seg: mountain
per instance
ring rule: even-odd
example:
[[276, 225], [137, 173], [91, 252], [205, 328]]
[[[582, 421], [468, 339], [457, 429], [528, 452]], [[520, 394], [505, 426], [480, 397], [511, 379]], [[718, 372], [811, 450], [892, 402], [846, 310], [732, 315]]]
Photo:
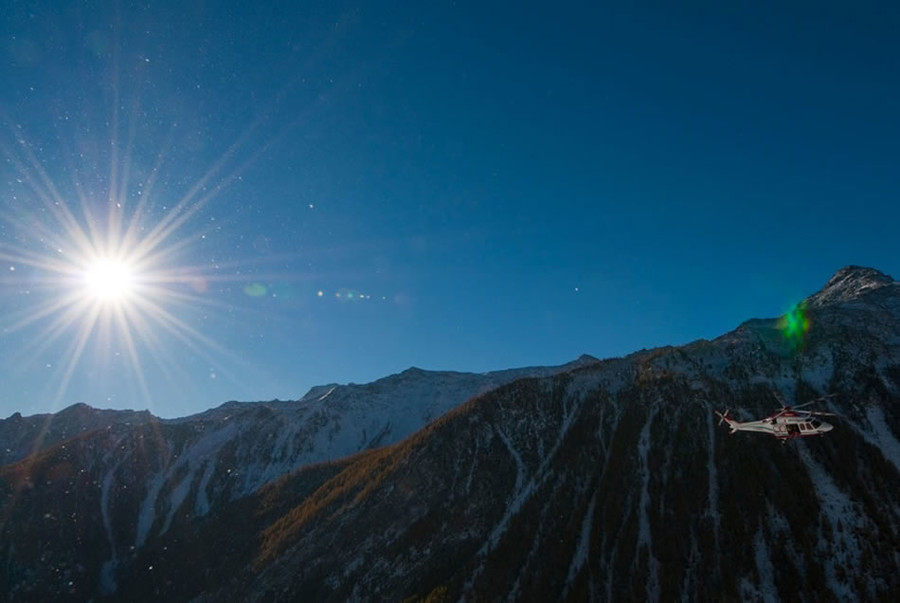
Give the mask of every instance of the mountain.
[[[588, 359], [560, 369], [508, 374], [455, 403], [408, 405], [400, 391], [423, 391], [442, 376], [413, 369], [367, 386], [314, 388], [301, 402], [312, 406], [302, 438], [266, 439], [276, 404], [230, 405], [176, 422], [117, 423], [61, 442], [0, 469], [1, 587], [12, 600], [115, 598], [123, 600], [424, 600], [888, 600], [900, 589], [900, 284], [872, 268], [846, 267], [783, 318], [749, 320], [720, 338], [602, 361]], [[828, 436], [780, 442], [763, 434], [729, 433], [716, 425], [712, 410], [729, 408], [738, 419], [761, 418], [785, 403], [798, 404], [828, 394], [818, 407], [839, 414]], [[411, 408], [427, 416], [397, 438], [377, 437], [386, 427], [352, 412], [368, 405], [392, 416], [391, 435]], [[352, 456], [338, 456], [339, 443], [353, 440]]]
[[560, 367], [536, 367], [477, 374], [426, 371], [415, 367], [366, 385], [331, 385], [314, 387], [300, 400], [287, 402], [229, 403], [196, 415], [174, 420], [160, 420], [145, 412], [98, 410], [81, 403], [54, 414], [23, 417], [17, 413], [0, 423], [0, 451], [5, 451], [5, 466], [0, 469], [0, 555], [8, 553], [11, 564], [5, 579], [0, 569], [0, 593], [5, 583], [12, 594], [28, 597], [46, 592], [79, 600], [94, 593], [115, 593], [118, 566], [149, 541], [176, 527], [206, 516], [210, 510], [247, 496], [273, 480], [308, 464], [341, 458], [361, 450], [396, 442], [473, 396], [519, 378], [547, 376], [598, 361], [584, 356]]
[[24, 417], [18, 412], [5, 420], [0, 420], [0, 466], [11, 463], [83, 433], [105, 427], [114, 423], [133, 424], [140, 424], [154, 419], [148, 411], [123, 411], [94, 409], [80, 402], [54, 414], [46, 414]]

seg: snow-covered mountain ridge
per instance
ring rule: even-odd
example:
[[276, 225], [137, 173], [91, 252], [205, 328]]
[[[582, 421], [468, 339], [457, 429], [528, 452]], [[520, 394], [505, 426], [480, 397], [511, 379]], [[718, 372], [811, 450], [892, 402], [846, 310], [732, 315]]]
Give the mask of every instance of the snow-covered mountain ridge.
[[879, 290], [884, 289], [883, 293], [890, 294], [899, 285], [893, 278], [874, 269], [855, 266], [848, 266], [838, 271], [826, 284], [821, 291], [807, 298], [806, 302], [809, 306], [820, 307], [832, 303], [846, 302], [861, 298]]
[[[563, 367], [474, 375], [408, 370], [368, 385], [313, 388], [303, 399], [288, 403], [228, 404], [186, 419], [109, 424], [0, 469], [0, 555], [8, 561], [0, 580], [12, 600], [85, 598], [240, 600], [764, 600], [885, 599], [900, 586], [900, 290], [893, 279], [870, 269], [847, 267], [802, 305], [801, 329], [789, 328], [786, 318], [751, 320], [715, 340], [640, 352], [604, 362], [585, 358]], [[789, 405], [832, 393], [819, 407], [840, 414], [828, 437], [780, 444], [768, 436], [718, 431], [712, 410], [729, 408], [740, 418], [760, 418], [779, 406], [776, 394]]]

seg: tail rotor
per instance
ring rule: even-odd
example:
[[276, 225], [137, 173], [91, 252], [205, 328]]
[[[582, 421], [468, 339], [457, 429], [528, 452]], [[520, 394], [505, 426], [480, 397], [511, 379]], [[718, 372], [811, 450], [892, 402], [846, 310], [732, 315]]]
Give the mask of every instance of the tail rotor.
[[734, 434], [737, 430], [737, 422], [731, 418], [728, 414], [731, 410], [726, 410], [723, 414], [715, 410], [715, 414], [719, 417], [719, 425], [720, 427], [723, 423], [727, 423], [730, 429], [730, 434]]
[[719, 417], [719, 421], [718, 425], [720, 426], [725, 422], [728, 420], [728, 414], [730, 411], [730, 409], [722, 413], [715, 411], [715, 414]]

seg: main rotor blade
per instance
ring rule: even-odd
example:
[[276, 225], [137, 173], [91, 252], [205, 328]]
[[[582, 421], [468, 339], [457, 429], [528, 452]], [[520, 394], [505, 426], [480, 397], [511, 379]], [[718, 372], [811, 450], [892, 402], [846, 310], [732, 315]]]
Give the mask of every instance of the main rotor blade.
[[815, 403], [824, 401], [829, 398], [837, 396], [837, 394], [833, 393], [816, 398], [799, 405], [792, 407], [795, 409], [802, 408], [811, 405]]

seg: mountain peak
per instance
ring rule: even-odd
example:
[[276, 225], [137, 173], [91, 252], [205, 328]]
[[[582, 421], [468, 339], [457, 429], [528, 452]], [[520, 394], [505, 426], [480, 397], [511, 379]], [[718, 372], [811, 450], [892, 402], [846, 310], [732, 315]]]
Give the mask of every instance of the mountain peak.
[[579, 368], [602, 362], [597, 358], [588, 354], [583, 354], [575, 360], [568, 364], [573, 368]]
[[59, 416], [76, 416], [96, 411], [93, 407], [88, 404], [81, 402], [77, 402], [63, 409], [56, 414]]
[[831, 303], [855, 300], [875, 290], [894, 285], [895, 282], [893, 278], [875, 269], [851, 265], [837, 271], [820, 291], [808, 298], [807, 303], [812, 306], [821, 306]]

